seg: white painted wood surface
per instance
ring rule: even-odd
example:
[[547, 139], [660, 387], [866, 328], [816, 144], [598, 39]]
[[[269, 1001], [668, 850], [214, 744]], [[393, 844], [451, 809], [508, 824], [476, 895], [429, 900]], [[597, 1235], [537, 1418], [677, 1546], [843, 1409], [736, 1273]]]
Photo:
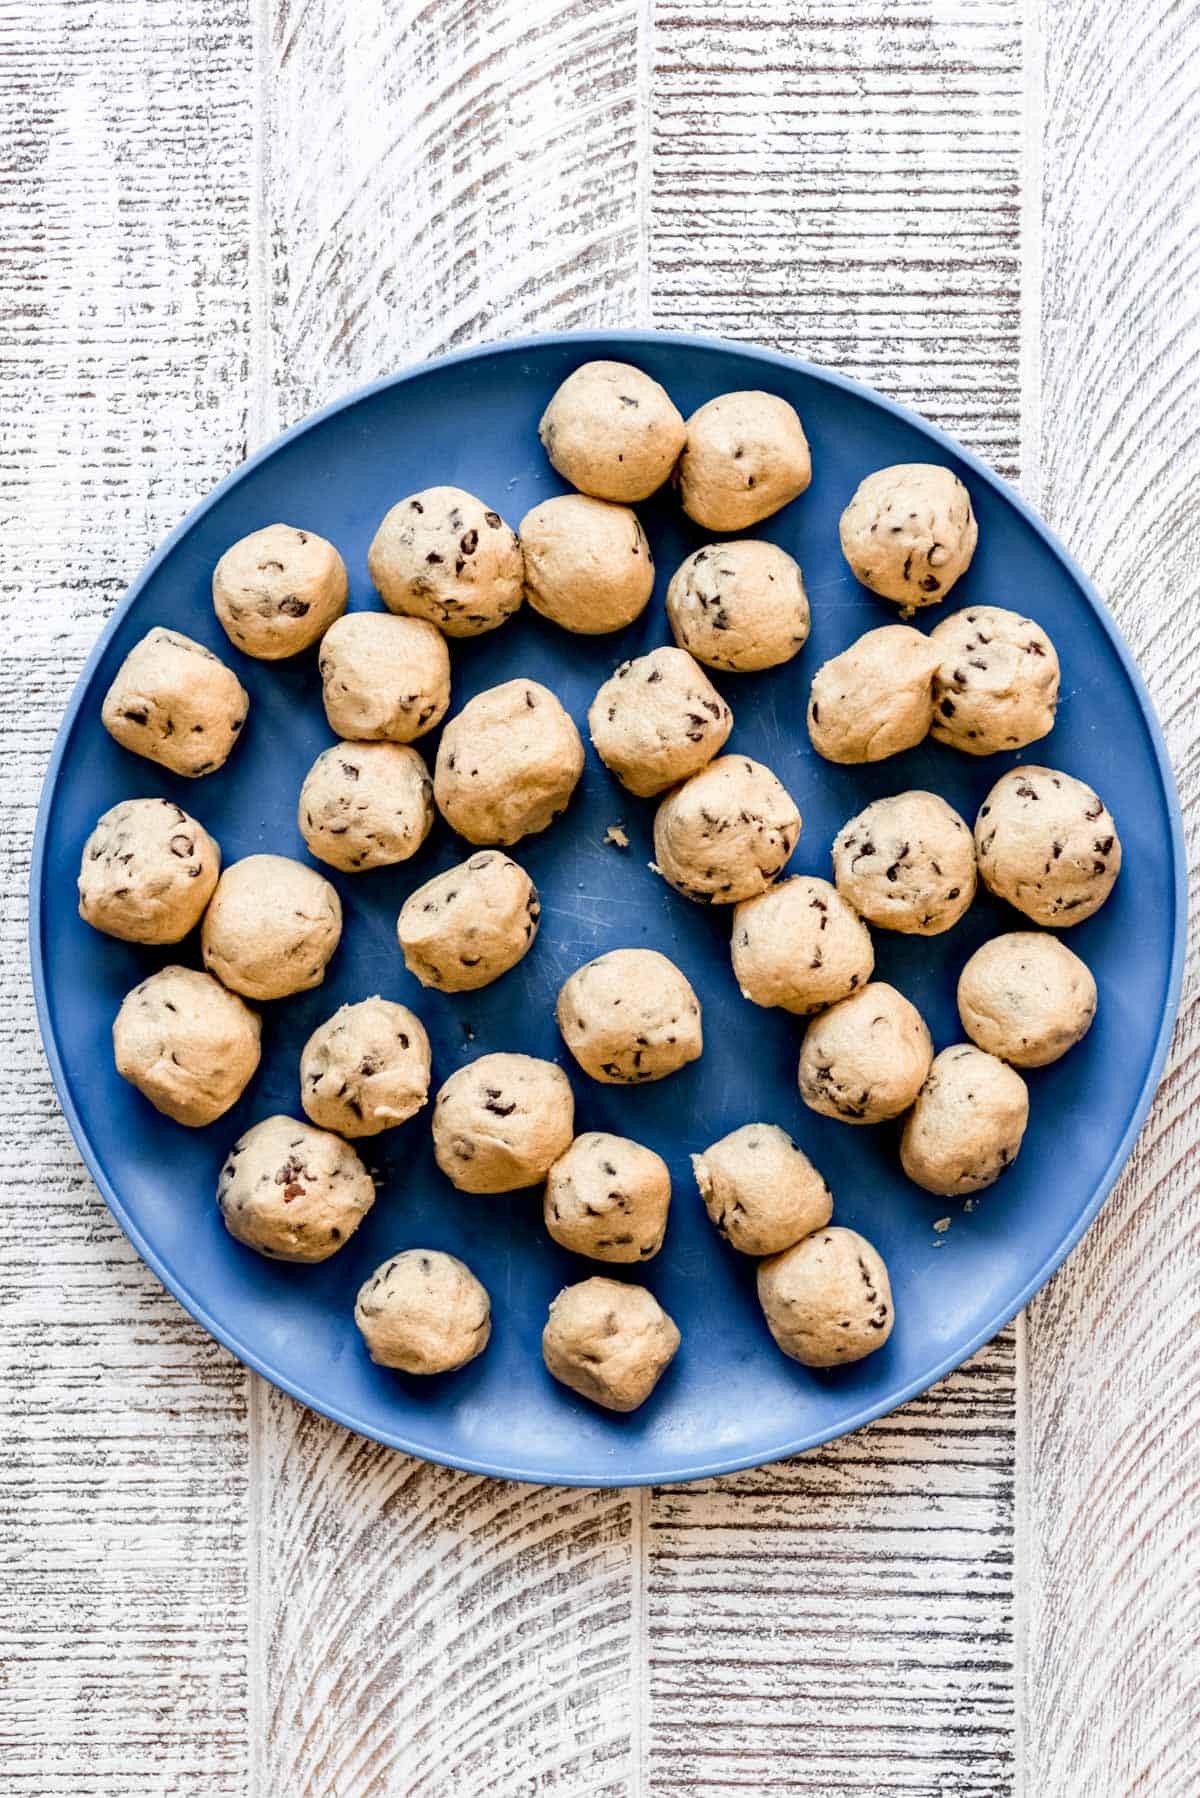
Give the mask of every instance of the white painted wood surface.
[[23, 1795], [320, 1798], [900, 1793], [1185, 1798], [1200, 1788], [1197, 1689], [1195, 1196], [1200, 1020], [1192, 987], [1161, 1098], [1129, 1170], [1094, 1230], [1027, 1317], [940, 1388], [859, 1436], [776, 1469], [650, 1493], [571, 1493], [514, 1487], [426, 1467], [355, 1440], [250, 1377], [185, 1318], [120, 1238], [70, 1146], [37, 1046], [24, 968], [24, 887], [37, 785], [68, 690], [104, 615], [161, 535], [250, 446], [355, 383], [446, 346], [546, 326], [648, 322], [776, 343], [859, 375], [928, 412], [1025, 484], [1108, 592], [1155, 691], [1188, 801], [1200, 785], [1200, 460], [1197, 443], [1200, 18], [1163, 0], [898, 0], [882, 9], [857, 0], [426, 0], [13, 0], [0, 18], [4, 232], [0, 436], [5, 606], [3, 884], [2, 1266], [8, 1570], [0, 1596], [0, 1785]]

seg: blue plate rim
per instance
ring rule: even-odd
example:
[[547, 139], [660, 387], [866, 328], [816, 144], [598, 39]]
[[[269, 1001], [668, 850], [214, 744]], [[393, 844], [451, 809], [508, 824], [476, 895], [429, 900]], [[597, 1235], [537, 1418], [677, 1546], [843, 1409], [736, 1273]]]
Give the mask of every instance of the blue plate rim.
[[[1160, 1084], [1180, 1004], [1187, 934], [1187, 876], [1182, 815], [1175, 778], [1152, 699], [1131, 652], [1099, 592], [1045, 522], [1003, 477], [938, 426], [864, 383], [784, 352], [705, 334], [614, 328], [602, 330], [544, 332], [467, 347], [419, 362], [357, 388], [308, 415], [263, 445], [222, 479], [162, 541], [113, 610], [83, 666], [57, 732], [41, 791], [31, 854], [29, 940], [35, 1015], [58, 1101], [86, 1167], [114, 1217], [140, 1256], [190, 1315], [245, 1365], [306, 1406], [360, 1436], [439, 1465], [518, 1483], [595, 1488], [677, 1484], [771, 1464], [848, 1435], [915, 1398], [955, 1370], [998, 1334], [1054, 1274], [1090, 1226], [1131, 1155]], [[781, 367], [870, 401], [942, 446], [1012, 506], [1074, 579], [1108, 638], [1134, 693], [1154, 751], [1170, 822], [1171, 888], [1175, 921], [1166, 997], [1152, 1058], [1124, 1133], [1089, 1201], [1052, 1251], [1009, 1303], [932, 1368], [855, 1413], [835, 1430], [821, 1430], [755, 1452], [711, 1459], [659, 1472], [621, 1471], [573, 1475], [446, 1454], [401, 1434], [366, 1428], [352, 1416], [274, 1369], [209, 1312], [204, 1301], [167, 1267], [129, 1215], [96, 1156], [70, 1093], [49, 1014], [42, 943], [42, 891], [49, 818], [65, 751], [91, 679], [112, 634], [161, 563], [202, 517], [257, 466], [334, 415], [389, 389], [451, 365], [566, 346], [624, 347], [626, 352], [665, 342], [708, 353], [733, 354], [768, 368]]]

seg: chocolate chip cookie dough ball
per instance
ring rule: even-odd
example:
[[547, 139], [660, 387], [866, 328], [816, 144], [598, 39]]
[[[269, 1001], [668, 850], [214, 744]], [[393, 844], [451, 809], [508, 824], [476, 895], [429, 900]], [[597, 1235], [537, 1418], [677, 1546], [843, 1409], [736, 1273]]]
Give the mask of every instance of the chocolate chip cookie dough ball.
[[684, 561], [671, 580], [666, 597], [667, 614], [677, 644], [705, 664], [720, 670], [747, 672], [777, 666], [790, 660], [806, 642], [810, 627], [809, 606], [799, 565], [784, 550], [766, 541], [747, 539], [702, 547]]
[[183, 776], [194, 778], [221, 768], [237, 740], [247, 714], [250, 699], [231, 669], [204, 646], [175, 631], [155, 627], [128, 653], [102, 703], [102, 723], [120, 745]]
[[807, 489], [811, 479], [811, 461], [808, 443], [798, 415], [788, 402], [773, 394], [754, 390], [726, 393], [707, 402], [689, 417], [678, 471], [682, 508], [702, 528], [720, 532], [741, 531], [774, 513]]
[[525, 514], [519, 529], [524, 556], [526, 597], [535, 611], [572, 633], [599, 634], [623, 629], [643, 612], [653, 590], [654, 566], [650, 546], [636, 514], [627, 508], [578, 493], [548, 499]]
[[411, 1249], [397, 1254], [381, 1265], [358, 1291], [354, 1318], [374, 1363], [415, 1375], [427, 1376], [457, 1370], [481, 1354], [491, 1338], [490, 1299], [484, 1286], [461, 1260], [445, 1252], [429, 1249]]
[[976, 756], [1020, 748], [1046, 736], [1054, 727], [1060, 680], [1059, 658], [1049, 637], [1033, 620], [1003, 608], [977, 606], [944, 619], [928, 639], [941, 658], [935, 677], [933, 735], [937, 740]]
[[406, 900], [398, 920], [398, 934], [407, 969], [424, 985], [445, 992], [469, 991], [486, 986], [511, 969], [529, 950], [536, 934], [541, 911], [537, 889], [524, 869], [497, 850], [482, 851], [421, 886]]
[[523, 594], [523, 560], [517, 535], [496, 511], [471, 494], [452, 486], [437, 486], [406, 498], [390, 509], [379, 526], [368, 553], [369, 572], [389, 611], [428, 620], [451, 637], [473, 637], [499, 627], [519, 609]]
[[657, 871], [682, 895], [701, 903], [733, 904], [765, 891], [795, 848], [802, 822], [793, 800], [776, 776], [766, 767], [738, 754], [719, 757], [660, 802], [653, 827]]
[[758, 1271], [758, 1294], [771, 1335], [783, 1353], [809, 1367], [824, 1368], [855, 1362], [883, 1347], [895, 1323], [888, 1272], [880, 1255], [865, 1238], [846, 1228], [829, 1225], [780, 1254], [762, 1262]]
[[444, 729], [436, 760], [434, 782], [436, 803], [453, 829], [473, 844], [509, 846], [523, 837], [544, 830], [565, 809], [583, 771], [584, 749], [576, 726], [554, 694], [534, 681], [519, 678], [490, 689], [472, 698]]
[[913, 1103], [929, 1069], [933, 1053], [929, 1032], [918, 1010], [887, 982], [873, 982], [814, 1018], [806, 1030], [799, 1062], [799, 1086], [804, 1103], [823, 1115], [854, 1124], [873, 1124], [899, 1115]]
[[264, 854], [247, 857], [232, 864], [223, 872], [202, 923], [201, 946], [205, 967], [230, 990], [259, 1001], [279, 998], [320, 985], [341, 935], [342, 907], [334, 887], [314, 870], [290, 858]]
[[562, 1290], [551, 1304], [542, 1339], [543, 1359], [550, 1374], [567, 1387], [604, 1408], [623, 1413], [637, 1409], [650, 1395], [678, 1350], [681, 1333], [648, 1289], [598, 1276]]
[[652, 1150], [627, 1138], [601, 1132], [590, 1132], [578, 1137], [550, 1169], [544, 1195], [544, 1220], [549, 1236], [563, 1247], [575, 1253], [608, 1262], [631, 1263], [652, 1258], [663, 1244], [671, 1195], [670, 1175], [665, 1162]]
[[834, 842], [832, 856], [837, 889], [869, 923], [908, 934], [935, 935], [950, 929], [970, 906], [976, 890], [976, 862], [971, 832], [955, 811], [936, 794], [915, 790], [875, 801], [847, 823]]
[[442, 721], [450, 702], [450, 658], [444, 636], [424, 619], [358, 611], [338, 620], [325, 635], [319, 658], [325, 713], [331, 729], [339, 736], [356, 741], [386, 740], [399, 743], [413, 742]]
[[968, 491], [948, 467], [915, 462], [891, 466], [872, 473], [862, 481], [840, 519], [840, 535], [843, 552], [858, 580], [882, 597], [898, 602], [907, 611], [941, 602], [969, 566], [977, 543], [977, 526]]
[[1121, 868], [1122, 852], [1114, 821], [1098, 795], [1082, 781], [1060, 771], [1029, 764], [1010, 771], [994, 785], [980, 809], [974, 830], [980, 873], [988, 888], [1038, 924], [1066, 929], [1093, 915], [1107, 900]]
[[223, 554], [213, 574], [212, 589], [215, 613], [232, 642], [246, 654], [273, 661], [293, 656], [314, 644], [346, 609], [348, 588], [346, 568], [336, 547], [317, 534], [276, 523], [240, 539]]
[[151, 944], [179, 942], [198, 922], [215, 888], [220, 868], [220, 847], [199, 823], [171, 801], [157, 798], [123, 801], [102, 814], [85, 844], [78, 879], [79, 915], [96, 929], [121, 940]]
[[942, 1196], [964, 1196], [992, 1184], [1017, 1156], [1028, 1120], [1028, 1092], [1022, 1076], [1001, 1060], [970, 1044], [957, 1044], [937, 1054], [902, 1131], [901, 1162], [908, 1177], [926, 1190]]
[[637, 1084], [661, 1079], [701, 1056], [703, 1044], [700, 1004], [687, 978], [675, 964], [657, 951], [627, 948], [611, 951], [579, 967], [561, 987], [555, 1012], [564, 1040], [579, 1065], [595, 1080], [609, 1084]]
[[553, 1163], [566, 1151], [573, 1137], [574, 1101], [570, 1084], [562, 1070], [550, 1062], [515, 1053], [493, 1053], [478, 1058], [453, 1073], [437, 1095], [432, 1128], [435, 1154], [439, 1167], [459, 1190], [477, 1193], [502, 1193], [527, 1187], [544, 1179]]
[[731, 946], [733, 969], [743, 996], [758, 1006], [782, 1008], [797, 1015], [808, 1015], [836, 1002], [868, 982], [875, 964], [871, 935], [858, 915], [829, 882], [810, 876], [796, 876], [777, 883], [761, 895], [738, 905], [734, 913]]
[[260, 1059], [260, 1018], [209, 974], [170, 965], [143, 981], [125, 997], [113, 1025], [113, 1046], [117, 1069], [159, 1111], [179, 1123], [194, 1127], [207, 1125], [225, 1113], [238, 1100], [256, 1070]]
[[430, 1078], [430, 1043], [420, 1019], [405, 1006], [376, 996], [342, 1007], [310, 1036], [300, 1055], [300, 1084], [303, 1109], [315, 1125], [351, 1138], [372, 1136], [407, 1121], [426, 1103]]
[[747, 1255], [762, 1256], [778, 1253], [829, 1222], [833, 1200], [826, 1182], [796, 1143], [779, 1126], [753, 1122], [734, 1131], [691, 1159], [697, 1184], [710, 1219], [733, 1248]]
[[957, 988], [958, 1012], [967, 1035], [984, 1050], [1018, 1067], [1042, 1067], [1058, 1059], [1089, 1031], [1098, 1005], [1096, 983], [1087, 965], [1057, 938], [1033, 932], [1012, 932], [986, 941], [965, 964]]
[[345, 1244], [374, 1203], [375, 1185], [353, 1148], [338, 1136], [285, 1115], [275, 1115], [254, 1126], [235, 1143], [223, 1166], [218, 1180], [217, 1201], [225, 1226], [238, 1241], [268, 1258], [300, 1263], [316, 1263], [328, 1259]]
[[556, 390], [539, 423], [539, 436], [552, 466], [582, 493], [625, 504], [647, 498], [666, 482], [684, 444], [684, 421], [665, 390], [641, 370], [626, 363], [602, 360], [582, 364]]
[[591, 738], [602, 761], [629, 792], [642, 797], [656, 794], [696, 773], [713, 758], [726, 741], [734, 724], [731, 710], [690, 655], [677, 648], [663, 647], [620, 665], [599, 690], [587, 714]]
[[916, 746], [928, 735], [933, 718], [934, 680], [939, 654], [931, 639], [909, 626], [893, 625], [869, 631], [839, 655], [822, 665], [813, 679], [807, 716], [809, 735], [815, 750], [830, 762], [849, 765], [876, 762]]
[[434, 820], [433, 787], [425, 762], [414, 748], [389, 742], [341, 742], [322, 752], [306, 776], [299, 798], [297, 823], [312, 855], [343, 872], [355, 872], [401, 863], [413, 856], [425, 841]]

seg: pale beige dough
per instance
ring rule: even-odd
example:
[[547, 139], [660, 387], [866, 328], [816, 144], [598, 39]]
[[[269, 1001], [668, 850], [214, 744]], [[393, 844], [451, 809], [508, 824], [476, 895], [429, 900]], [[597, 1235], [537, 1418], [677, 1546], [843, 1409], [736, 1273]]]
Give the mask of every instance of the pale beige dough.
[[864, 478], [840, 518], [841, 547], [856, 577], [876, 594], [899, 603], [907, 611], [941, 602], [970, 565], [977, 542], [977, 525], [967, 489], [951, 470], [941, 465], [917, 463], [888, 466]]
[[662, 1079], [700, 1056], [703, 1048], [701, 1008], [691, 984], [677, 966], [658, 951], [628, 948], [610, 951], [578, 968], [560, 988], [555, 1014], [566, 1045], [585, 1072], [604, 1084], [635, 1084]]
[[149, 798], [123, 801], [102, 814], [84, 846], [78, 882], [79, 915], [93, 927], [115, 938], [147, 944], [177, 943], [195, 927], [210, 899], [220, 871], [220, 846], [197, 821], [168, 799]]
[[874, 981], [815, 1017], [806, 1029], [799, 1062], [799, 1085], [802, 1099], [813, 1110], [845, 1123], [869, 1125], [900, 1115], [914, 1102], [934, 1055], [929, 1031], [916, 1007], [891, 985]]
[[768, 768], [739, 754], [718, 757], [659, 804], [654, 823], [656, 869], [681, 895], [701, 903], [733, 904], [765, 891], [795, 848], [801, 829], [800, 811], [780, 781]]
[[351, 1138], [372, 1136], [407, 1121], [426, 1104], [431, 1063], [429, 1038], [420, 1019], [406, 1006], [376, 996], [342, 1007], [309, 1037], [299, 1059], [302, 1108], [314, 1124]]
[[894, 1314], [888, 1271], [880, 1255], [864, 1237], [845, 1227], [827, 1226], [759, 1265], [757, 1280], [759, 1298], [772, 1337], [783, 1352], [808, 1367], [827, 1368], [857, 1361], [883, 1347], [893, 1330]]
[[455, 486], [436, 486], [403, 499], [389, 510], [378, 528], [367, 555], [370, 574], [389, 611], [425, 619], [452, 637], [471, 637], [497, 628], [519, 609], [523, 595], [523, 559], [517, 535], [500, 514], [473, 495]]
[[331, 729], [341, 737], [357, 741], [382, 739], [399, 743], [413, 742], [440, 723], [450, 704], [451, 676], [449, 652], [442, 633], [424, 619], [373, 612], [354, 612], [338, 620], [325, 635], [319, 659], [325, 713]]
[[473, 844], [510, 846], [524, 836], [544, 830], [566, 807], [583, 771], [585, 751], [575, 724], [554, 694], [533, 680], [517, 679], [493, 687], [472, 698], [444, 728], [436, 760], [434, 782], [436, 803], [453, 829]]
[[341, 935], [342, 917], [340, 901], [334, 888], [318, 872], [290, 858], [260, 853], [232, 863], [221, 876], [202, 924], [201, 945], [205, 967], [231, 990], [259, 1001], [279, 998], [320, 985]]
[[484, 1286], [461, 1259], [440, 1250], [409, 1249], [391, 1257], [360, 1287], [355, 1304], [355, 1322], [375, 1363], [413, 1375], [430, 1376], [459, 1369], [483, 1352], [491, 1336], [490, 1298]]
[[544, 1222], [550, 1237], [569, 1251], [603, 1261], [631, 1264], [654, 1256], [662, 1246], [672, 1194], [668, 1166], [656, 1152], [628, 1138], [601, 1132], [589, 1132], [577, 1137], [550, 1169], [544, 1193]]
[[353, 1148], [338, 1136], [285, 1115], [275, 1115], [253, 1126], [233, 1146], [218, 1177], [217, 1202], [227, 1229], [238, 1241], [268, 1258], [300, 1263], [316, 1263], [326, 1260], [345, 1245], [375, 1201], [375, 1184]]
[[1109, 897], [1121, 867], [1122, 849], [1113, 818], [1092, 788], [1064, 772], [1029, 764], [1009, 771], [994, 785], [980, 809], [974, 830], [981, 877], [989, 889], [1038, 924], [1063, 929], [1091, 917]]
[[221, 767], [237, 741], [248, 713], [249, 697], [231, 669], [203, 645], [175, 631], [155, 627], [128, 653], [102, 703], [102, 724], [120, 745], [185, 777], [197, 778]]
[[1028, 1122], [1028, 1090], [1022, 1077], [1005, 1062], [971, 1044], [958, 1044], [941, 1051], [935, 1058], [905, 1124], [901, 1140], [901, 1161], [907, 1177], [930, 1192], [947, 1197], [967, 1195], [992, 1184], [1016, 1158]]
[[553, 1063], [516, 1053], [491, 1053], [470, 1062], [451, 1075], [437, 1095], [432, 1127], [435, 1155], [439, 1167], [459, 1190], [477, 1193], [498, 1193], [521, 1189], [543, 1180], [554, 1162], [564, 1153], [573, 1138], [574, 1098], [567, 1076]]
[[828, 1223], [832, 1212], [832, 1197], [827, 1183], [800, 1148], [780, 1126], [759, 1122], [740, 1127], [691, 1158], [698, 1187], [711, 1221], [733, 1248], [752, 1257], [776, 1254]]
[[958, 1011], [965, 1031], [981, 1048], [1018, 1067], [1041, 1067], [1060, 1058], [1089, 1031], [1097, 1008], [1097, 984], [1086, 964], [1055, 937], [1035, 932], [1013, 932], [988, 940], [969, 958], [960, 975], [957, 992]]
[[666, 596], [667, 615], [677, 644], [698, 660], [720, 671], [751, 672], [779, 665], [795, 656], [808, 638], [811, 616], [800, 568], [793, 558], [773, 543], [748, 539], [703, 546], [687, 558], [672, 577]]
[[636, 514], [628, 508], [578, 493], [547, 499], [527, 513], [519, 526], [525, 566], [525, 594], [532, 609], [571, 632], [599, 635], [627, 627], [645, 610], [654, 585], [654, 565], [650, 546]]
[[341, 742], [322, 752], [304, 780], [298, 803], [298, 824], [309, 850], [318, 859], [344, 872], [357, 872], [407, 861], [421, 848], [434, 822], [433, 786], [425, 762], [414, 747], [388, 742]]
[[842, 999], [869, 981], [875, 963], [871, 935], [858, 915], [829, 882], [810, 876], [795, 876], [778, 882], [764, 893], [735, 907], [730, 948], [734, 972], [743, 996], [759, 1006], [778, 1006], [798, 1015], [808, 1015]]
[[293, 656], [314, 644], [346, 609], [348, 590], [347, 571], [337, 548], [316, 533], [276, 523], [242, 538], [222, 554], [212, 577], [214, 611], [231, 641], [247, 655], [273, 661]]
[[485, 850], [423, 884], [407, 898], [399, 916], [397, 930], [407, 969], [425, 986], [448, 992], [474, 990], [486, 986], [511, 969], [528, 952], [536, 936], [541, 910], [537, 889], [524, 869], [498, 850]]
[[1054, 727], [1060, 682], [1060, 666], [1053, 643], [1038, 623], [1017, 613], [997, 607], [973, 606], [941, 621], [928, 639], [940, 658], [935, 680], [932, 733], [935, 739], [975, 756], [1022, 748], [1046, 736]]
[[551, 1304], [542, 1339], [543, 1358], [550, 1375], [574, 1391], [609, 1410], [630, 1413], [646, 1401], [679, 1348], [679, 1329], [647, 1288], [596, 1276], [561, 1291]]
[[258, 1015], [207, 973], [171, 965], [148, 977], [126, 996], [114, 1021], [112, 1033], [116, 1069], [161, 1112], [179, 1123], [194, 1127], [206, 1125], [223, 1115], [237, 1101], [257, 1069], [260, 1056], [260, 1021]]
[[807, 715], [809, 735], [815, 750], [831, 763], [856, 764], [876, 762], [918, 745], [928, 734], [933, 720], [934, 680], [939, 654], [931, 639], [909, 626], [891, 625], [868, 631], [841, 653], [820, 667], [813, 679]]
[[799, 416], [787, 401], [771, 393], [752, 390], [721, 394], [700, 407], [687, 420], [685, 445], [677, 467], [683, 511], [704, 529], [722, 532], [742, 531], [775, 512], [806, 490], [812, 477], [809, 446]]
[[971, 905], [976, 889], [976, 861], [971, 833], [957, 813], [937, 794], [915, 790], [875, 801], [845, 825], [834, 841], [832, 856], [835, 880], [839, 892], [870, 924], [908, 934], [937, 935], [951, 928]]
[[643, 371], [627, 363], [603, 360], [582, 364], [556, 390], [541, 419], [538, 433], [552, 466], [582, 493], [607, 500], [627, 503], [645, 499], [660, 488], [671, 473], [684, 443], [684, 421], [665, 390]]
[[621, 665], [599, 689], [587, 715], [591, 737], [600, 758], [628, 791], [642, 797], [656, 794], [698, 772], [718, 753], [730, 734], [734, 720], [730, 708], [691, 656], [679, 648], [663, 647]]

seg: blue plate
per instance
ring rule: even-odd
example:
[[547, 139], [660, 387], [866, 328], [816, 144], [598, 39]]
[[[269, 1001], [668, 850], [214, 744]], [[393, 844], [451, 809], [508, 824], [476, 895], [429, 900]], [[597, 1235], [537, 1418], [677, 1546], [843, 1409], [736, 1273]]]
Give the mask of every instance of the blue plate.
[[[1082, 1234], [1130, 1152], [1161, 1072], [1180, 989], [1185, 902], [1181, 825], [1164, 747], [1143, 685], [1100, 600], [1043, 525], [992, 472], [929, 425], [857, 385], [780, 355], [679, 335], [608, 333], [545, 337], [457, 354], [372, 386], [294, 428], [227, 479], [160, 548], [116, 611], [81, 677], [54, 750], [39, 814], [32, 878], [32, 957], [40, 1025], [62, 1105], [94, 1180], [135, 1246], [192, 1314], [244, 1361], [308, 1404], [369, 1437], [433, 1460], [516, 1479], [595, 1485], [687, 1479], [772, 1460], [838, 1436], [902, 1403], [971, 1355], [1028, 1300]], [[1022, 758], [1063, 768], [1095, 785], [1113, 811], [1125, 846], [1124, 868], [1109, 904], [1067, 937], [1098, 976], [1100, 1007], [1092, 1033], [1058, 1065], [1030, 1074], [1031, 1121], [1018, 1164], [969, 1211], [909, 1185], [897, 1165], [897, 1127], [850, 1129], [807, 1112], [796, 1091], [799, 1023], [740, 999], [728, 957], [729, 912], [690, 906], [649, 872], [653, 804], [628, 797], [592, 754], [566, 819], [516, 850], [542, 892], [542, 929], [531, 954], [499, 983], [472, 995], [429, 994], [406, 973], [394, 934], [398, 908], [412, 888], [466, 853], [440, 823], [414, 864], [334, 881], [345, 906], [345, 936], [322, 989], [266, 1008], [262, 1070], [237, 1108], [198, 1133], [166, 1121], [114, 1072], [109, 1028], [124, 993], [151, 968], [179, 958], [198, 965], [197, 941], [159, 952], [107, 940], [77, 918], [75, 883], [82, 845], [99, 813], [121, 798], [163, 793], [190, 809], [220, 840], [226, 862], [265, 849], [305, 858], [294, 814], [303, 773], [328, 741], [313, 653], [274, 666], [242, 657], [225, 639], [210, 604], [212, 566], [233, 540], [278, 518], [317, 530], [339, 545], [350, 571], [352, 608], [377, 607], [365, 556], [379, 517], [401, 495], [438, 482], [474, 490], [516, 524], [533, 503], [563, 489], [537, 443], [536, 424], [547, 398], [571, 368], [594, 356], [632, 359], [664, 383], [684, 413], [723, 390], [764, 386], [796, 405], [813, 446], [812, 487], [760, 529], [800, 559], [813, 607], [812, 639], [793, 665], [718, 682], [736, 713], [732, 744], [773, 767], [797, 799], [805, 824], [791, 870], [829, 874], [834, 831], [869, 799], [915, 786], [940, 791], [969, 821], [995, 778]], [[650, 1401], [631, 1417], [606, 1415], [552, 1382], [538, 1345], [548, 1303], [561, 1286], [598, 1270], [547, 1241], [537, 1192], [488, 1199], [456, 1193], [433, 1165], [427, 1112], [364, 1147], [383, 1179], [375, 1209], [343, 1252], [318, 1268], [264, 1261], [225, 1234], [213, 1197], [226, 1148], [254, 1120], [298, 1108], [297, 1058], [307, 1034], [340, 1003], [378, 992], [416, 1007], [433, 1039], [435, 1085], [481, 1052], [509, 1048], [559, 1060], [573, 1078], [579, 1128], [620, 1131], [651, 1144], [669, 1160], [676, 1193], [664, 1252], [639, 1270], [682, 1328], [683, 1348]], [[837, 516], [860, 478], [875, 467], [914, 459], [949, 462], [970, 487], [981, 530], [974, 565], [933, 619], [974, 601], [1018, 607], [1048, 628], [1064, 664], [1063, 696], [1053, 736], [1024, 753], [974, 760], [932, 743], [871, 768], [834, 768], [807, 743], [803, 705], [813, 669], [896, 611], [857, 585], [839, 553]], [[814, 1374], [776, 1351], [754, 1300], [754, 1264], [728, 1250], [705, 1219], [688, 1155], [751, 1119], [777, 1120], [797, 1137], [833, 1186], [836, 1219], [874, 1240], [891, 1268], [898, 1322], [886, 1348], [855, 1367]], [[652, 945], [680, 963], [703, 1000], [704, 1058], [664, 1083], [630, 1091], [592, 1084], [567, 1057], [552, 1016], [558, 986], [584, 960], [617, 945]], [[225, 769], [196, 783], [177, 779], [117, 747], [100, 726], [100, 701], [126, 652], [156, 622], [182, 629], [230, 660], [252, 696], [247, 730]], [[390, 1252], [416, 1244], [459, 1252], [492, 1293], [495, 1331], [487, 1353], [461, 1373], [423, 1383], [372, 1366], [351, 1319], [357, 1285]], [[640, 508], [659, 564], [656, 597], [640, 622], [612, 638], [568, 637], [527, 610], [499, 632], [452, 646], [455, 708], [484, 687], [524, 674], [553, 687], [583, 729], [589, 698], [618, 661], [669, 640], [661, 596], [677, 562], [702, 540], [668, 493]], [[933, 940], [876, 932], [877, 972], [917, 1002], [940, 1048], [962, 1038], [953, 996], [962, 963], [986, 937], [1023, 921], [983, 892], [960, 925]], [[605, 842], [617, 822], [632, 839], [626, 851]]]

